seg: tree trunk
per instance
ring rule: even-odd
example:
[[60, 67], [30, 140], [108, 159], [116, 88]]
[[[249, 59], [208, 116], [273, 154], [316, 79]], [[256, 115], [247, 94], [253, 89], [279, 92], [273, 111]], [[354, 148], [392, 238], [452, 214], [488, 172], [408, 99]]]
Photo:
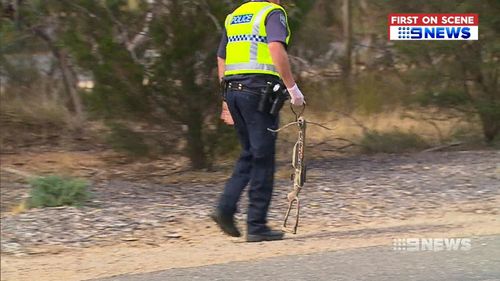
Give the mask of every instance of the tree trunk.
[[500, 133], [500, 118], [499, 113], [494, 111], [494, 109], [487, 110], [483, 109], [477, 111], [479, 111], [479, 116], [481, 121], [483, 132], [483, 134], [487, 143], [491, 143]]
[[342, 13], [343, 11], [343, 25], [344, 45], [345, 53], [344, 60], [342, 65], [343, 69], [343, 75], [344, 85], [348, 111], [351, 111], [353, 109], [352, 84], [352, 37], [352, 5], [351, 0], [343, 0]]
[[189, 115], [187, 137], [187, 145], [186, 150], [191, 163], [192, 169], [198, 170], [208, 168], [207, 156], [204, 148], [202, 127], [203, 129], [203, 122], [202, 117], [200, 113], [193, 110]]
[[352, 69], [352, 32], [353, 34], [352, 27], [352, 7], [351, 0], [343, 0], [343, 5], [342, 9], [343, 13], [343, 28], [344, 42], [345, 54], [343, 68], [344, 75], [347, 77], [350, 76]]
[[67, 60], [67, 56], [63, 50], [58, 53], [59, 57], [58, 60], [61, 71], [63, 78], [66, 91], [69, 95], [72, 102], [72, 106], [77, 118], [77, 123], [81, 126], [84, 120], [84, 110], [82, 100], [76, 88], [76, 82], [77, 84], [76, 78], [73, 74], [71, 70]]
[[43, 30], [39, 28], [35, 28], [34, 31], [36, 35], [37, 35], [45, 41], [49, 47], [53, 55], [57, 61], [62, 75], [65, 90], [71, 101], [72, 106], [72, 110], [76, 115], [76, 119], [78, 127], [82, 128], [84, 119], [84, 112], [83, 103], [79, 94], [76, 88], [77, 79], [73, 73], [68, 63], [67, 56], [66, 52], [58, 47], [53, 39]]

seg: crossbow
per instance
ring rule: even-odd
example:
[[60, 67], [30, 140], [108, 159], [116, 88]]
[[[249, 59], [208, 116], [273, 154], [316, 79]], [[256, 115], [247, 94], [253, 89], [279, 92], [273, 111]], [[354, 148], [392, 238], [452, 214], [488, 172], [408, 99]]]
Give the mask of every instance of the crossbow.
[[287, 124], [284, 126], [276, 130], [268, 129], [270, 131], [276, 133], [296, 124], [298, 128], [298, 139], [293, 148], [292, 161], [292, 167], [294, 171], [291, 175], [291, 179], [293, 182], [293, 189], [287, 196], [288, 204], [288, 208], [284, 218], [283, 227], [284, 232], [288, 230], [287, 225], [289, 217], [294, 205], [296, 205], [295, 222], [291, 233], [296, 234], [299, 222], [300, 206], [300, 200], [298, 196], [306, 180], [306, 173], [307, 171], [305, 162], [306, 130], [308, 124], [316, 125], [326, 129], [332, 130], [322, 125], [314, 122], [309, 122], [302, 116], [305, 110], [305, 103], [300, 112], [297, 113], [291, 104], [290, 107], [295, 117], [295, 121]]

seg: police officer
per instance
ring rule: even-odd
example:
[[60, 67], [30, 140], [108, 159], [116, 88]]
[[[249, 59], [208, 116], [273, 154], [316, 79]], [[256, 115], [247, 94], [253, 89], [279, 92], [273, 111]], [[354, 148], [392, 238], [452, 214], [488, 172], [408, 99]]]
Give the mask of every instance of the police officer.
[[249, 184], [249, 202], [247, 218], [247, 242], [278, 240], [283, 239], [283, 232], [272, 230], [267, 226], [267, 215], [272, 195], [275, 166], [275, 151], [276, 135], [266, 129], [278, 127], [278, 116], [257, 110], [262, 93], [268, 84], [286, 86], [293, 105], [300, 106], [304, 103], [304, 98], [293, 77], [286, 49], [291, 35], [285, 10], [279, 5], [281, 0], [255, 0], [244, 3], [226, 18], [224, 33], [218, 51], [218, 69], [219, 79], [224, 80], [228, 86], [222, 108], [221, 119], [229, 125], [235, 126], [242, 150], [231, 177], [226, 184], [216, 209], [211, 217], [227, 235], [238, 237], [242, 235], [234, 223], [234, 215], [237, 209], [237, 203], [245, 187]]

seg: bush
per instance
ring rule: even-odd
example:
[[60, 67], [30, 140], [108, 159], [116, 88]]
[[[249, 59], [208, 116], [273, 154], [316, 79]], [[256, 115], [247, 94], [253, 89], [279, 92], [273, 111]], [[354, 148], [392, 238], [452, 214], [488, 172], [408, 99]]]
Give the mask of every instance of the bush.
[[419, 150], [423, 149], [428, 147], [428, 145], [422, 137], [414, 133], [407, 133], [397, 130], [389, 132], [381, 132], [371, 131], [364, 134], [361, 140], [360, 144], [364, 152], [369, 153], [398, 153]]
[[81, 206], [90, 196], [88, 189], [89, 184], [83, 180], [69, 178], [65, 178], [57, 176], [49, 176], [45, 177], [40, 177], [35, 179], [30, 182], [32, 188], [30, 192], [29, 205], [30, 208], [46, 207], [54, 207], [67, 205], [72, 206]]
[[148, 157], [150, 154], [150, 148], [146, 143], [143, 135], [139, 133], [135, 132], [124, 125], [116, 123], [110, 123], [109, 126], [111, 130], [110, 134], [107, 137], [106, 141], [114, 150], [125, 153], [130, 157], [135, 158], [139, 158]]

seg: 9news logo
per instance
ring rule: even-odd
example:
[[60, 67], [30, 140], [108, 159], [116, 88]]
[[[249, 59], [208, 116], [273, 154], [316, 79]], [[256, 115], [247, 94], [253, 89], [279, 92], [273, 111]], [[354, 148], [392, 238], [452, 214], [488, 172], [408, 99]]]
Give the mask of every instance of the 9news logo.
[[388, 34], [389, 40], [478, 40], [478, 14], [390, 14], [388, 17]]

